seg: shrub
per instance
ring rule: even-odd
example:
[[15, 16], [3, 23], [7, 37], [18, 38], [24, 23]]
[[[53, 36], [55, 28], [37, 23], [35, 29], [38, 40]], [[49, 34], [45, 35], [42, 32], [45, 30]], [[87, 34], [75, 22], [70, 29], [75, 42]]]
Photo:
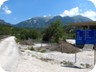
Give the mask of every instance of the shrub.
[[34, 51], [36, 50], [32, 47], [27, 49], [30, 49], [28, 50]]
[[85, 63], [87, 64], [81, 64], [83, 63], [79, 64], [84, 68], [90, 68], [91, 66], [92, 65]]
[[74, 62], [64, 61], [60, 63], [63, 64], [65, 66], [73, 66], [74, 64], [72, 63]]
[[45, 49], [41, 49], [40, 52], [43, 53], [47, 52], [47, 50]]
[[54, 59], [44, 58], [41, 58], [39, 59], [46, 62], [51, 61]]

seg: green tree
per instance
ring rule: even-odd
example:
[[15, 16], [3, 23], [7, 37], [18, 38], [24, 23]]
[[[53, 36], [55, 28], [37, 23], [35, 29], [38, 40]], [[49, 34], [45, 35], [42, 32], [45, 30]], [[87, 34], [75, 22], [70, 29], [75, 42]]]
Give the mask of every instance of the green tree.
[[63, 36], [64, 33], [62, 24], [60, 20], [58, 20], [52, 23], [51, 24], [45, 31], [43, 38], [44, 41], [53, 41], [58, 43], [61, 38], [62, 40]]

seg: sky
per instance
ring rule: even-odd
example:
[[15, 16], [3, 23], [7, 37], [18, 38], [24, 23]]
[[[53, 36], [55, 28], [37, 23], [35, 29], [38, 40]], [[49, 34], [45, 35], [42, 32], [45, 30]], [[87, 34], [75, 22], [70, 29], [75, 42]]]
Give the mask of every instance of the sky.
[[55, 16], [59, 15], [63, 17], [66, 16], [70, 16], [70, 17], [78, 15], [81, 15], [89, 18], [95, 21], [96, 21], [96, 0], [0, 0], [0, 19], [2, 19], [12, 24], [16, 24], [20, 22], [34, 17], [41, 16], [45, 17], [48, 16]]

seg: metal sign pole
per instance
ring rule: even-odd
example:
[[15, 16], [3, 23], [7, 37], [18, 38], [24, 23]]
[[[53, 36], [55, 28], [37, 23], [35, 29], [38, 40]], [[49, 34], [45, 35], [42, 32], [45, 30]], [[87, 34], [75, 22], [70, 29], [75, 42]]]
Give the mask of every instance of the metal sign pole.
[[76, 49], [75, 47], [75, 64], [77, 62], [77, 58]]
[[95, 49], [94, 51], [94, 66], [95, 64]]
[[77, 58], [76, 51], [77, 44], [74, 46], [76, 46], [75, 49], [75, 64], [77, 62]]
[[[75, 63], [77, 63], [77, 56], [76, 47], [75, 50]], [[77, 43], [75, 46], [77, 47]]]
[[[94, 48], [94, 66], [96, 62], [96, 60], [95, 55], [96, 57], [96, 52]], [[95, 44], [94, 47], [95, 49]]]
[[[77, 62], [77, 58], [76, 51], [76, 47], [75, 49], [75, 63]], [[75, 45], [77, 48], [77, 43], [75, 41]], [[76, 33], [75, 38], [76, 40], [77, 35]], [[76, 31], [77, 33], [78, 28]]]

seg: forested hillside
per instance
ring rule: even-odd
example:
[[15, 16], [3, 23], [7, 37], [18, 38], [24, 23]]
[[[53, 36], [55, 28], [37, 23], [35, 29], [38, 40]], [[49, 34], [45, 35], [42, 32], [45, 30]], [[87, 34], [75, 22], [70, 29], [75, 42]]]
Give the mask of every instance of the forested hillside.
[[[26, 40], [31, 39], [38, 40], [36, 39], [45, 41], [49, 42], [47, 41], [58, 42], [60, 40], [65, 40], [67, 38], [75, 38], [75, 33], [76, 27], [69, 25], [65, 25], [64, 27], [61, 21], [62, 20], [57, 20], [54, 22], [52, 22], [48, 28], [21, 28], [15, 27], [9, 24], [10, 25], [6, 24], [8, 25], [1, 23], [0, 24], [0, 36], [4, 35], [5, 36], [17, 36], [15, 37], [21, 40]], [[83, 24], [96, 24], [96, 22], [83, 22]], [[76, 24], [82, 24], [82, 22], [78, 23]]]

